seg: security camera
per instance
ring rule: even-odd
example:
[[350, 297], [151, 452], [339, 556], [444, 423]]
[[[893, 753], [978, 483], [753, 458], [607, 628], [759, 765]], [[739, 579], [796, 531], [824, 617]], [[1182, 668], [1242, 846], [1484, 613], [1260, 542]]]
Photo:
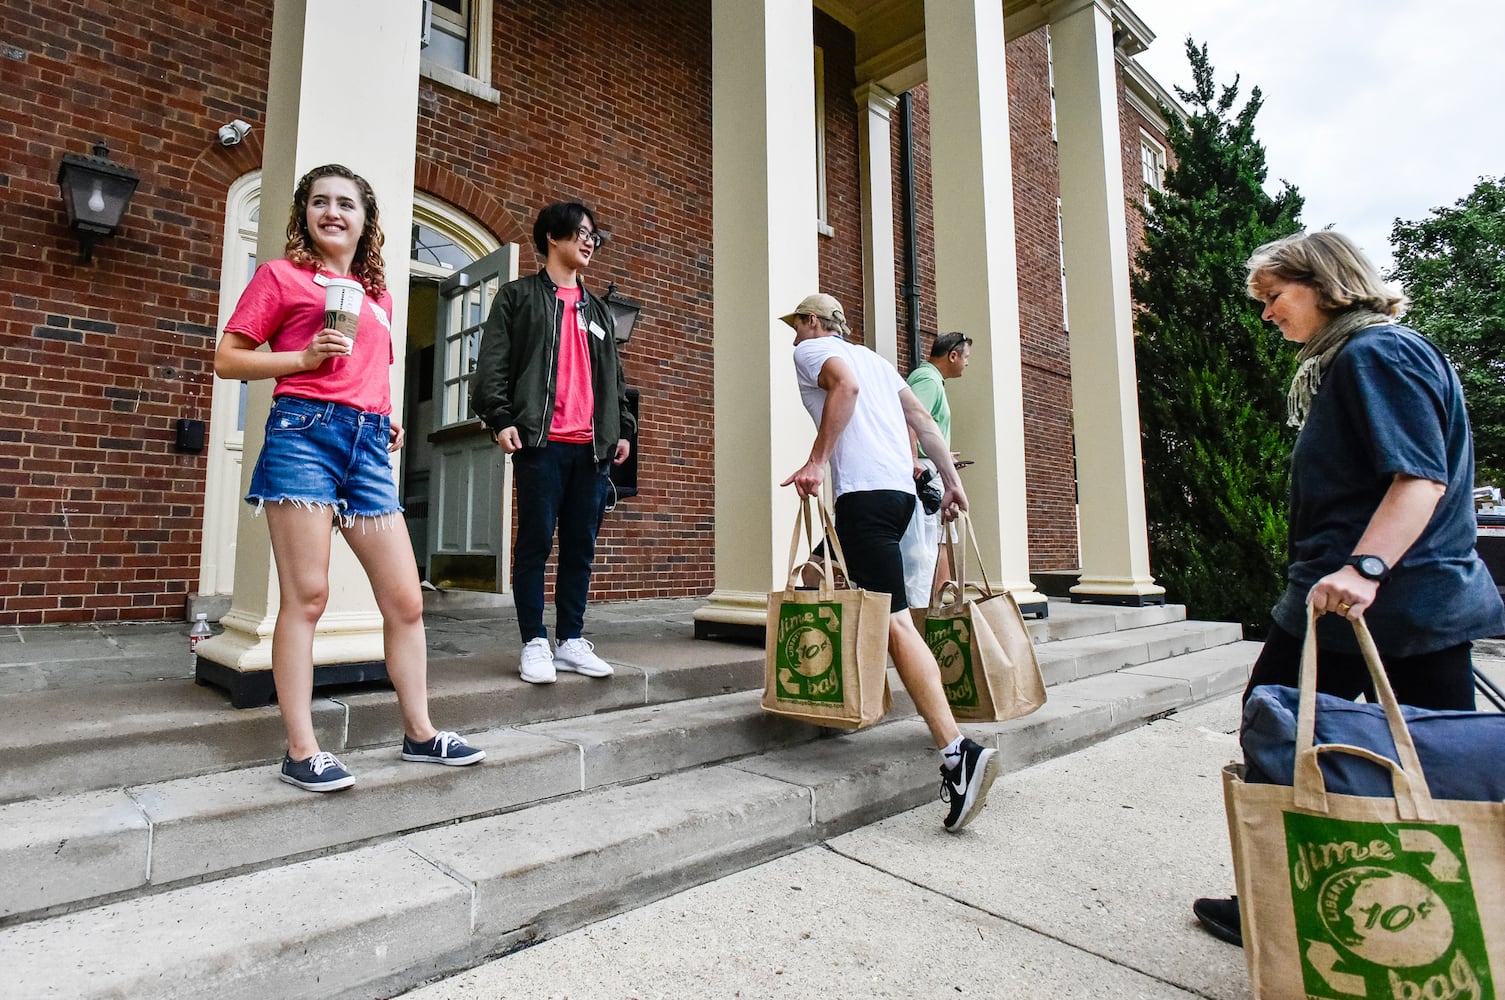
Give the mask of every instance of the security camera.
[[244, 120], [236, 119], [218, 128], [218, 139], [222, 145], [228, 147], [239, 144], [249, 132], [252, 126]]

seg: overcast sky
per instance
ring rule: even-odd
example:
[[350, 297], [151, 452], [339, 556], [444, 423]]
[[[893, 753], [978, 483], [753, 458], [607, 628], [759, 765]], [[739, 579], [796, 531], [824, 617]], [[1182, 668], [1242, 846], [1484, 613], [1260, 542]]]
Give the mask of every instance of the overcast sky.
[[1301, 219], [1309, 230], [1331, 225], [1353, 237], [1384, 269], [1394, 261], [1388, 238], [1395, 218], [1415, 222], [1469, 194], [1481, 176], [1505, 176], [1505, 0], [1127, 0], [1157, 38], [1138, 61], [1167, 88], [1191, 85], [1184, 39], [1207, 44], [1216, 80], [1221, 86], [1240, 76], [1240, 108], [1255, 84], [1265, 99], [1254, 128], [1266, 149], [1271, 191], [1282, 178], [1298, 188], [1306, 200]]

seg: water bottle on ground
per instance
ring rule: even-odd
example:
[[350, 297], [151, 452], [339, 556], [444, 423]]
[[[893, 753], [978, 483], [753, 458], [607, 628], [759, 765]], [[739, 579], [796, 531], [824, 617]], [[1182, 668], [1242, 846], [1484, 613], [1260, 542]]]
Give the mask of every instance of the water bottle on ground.
[[213, 635], [213, 631], [207, 621], [207, 613], [197, 613], [189, 634], [190, 652], [195, 654], [198, 645], [202, 639]]

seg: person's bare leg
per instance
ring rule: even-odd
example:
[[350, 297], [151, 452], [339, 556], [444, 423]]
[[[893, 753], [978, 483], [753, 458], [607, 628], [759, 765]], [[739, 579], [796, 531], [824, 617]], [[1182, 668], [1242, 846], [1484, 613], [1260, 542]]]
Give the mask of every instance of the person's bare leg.
[[407, 737], [418, 742], [432, 740], [436, 731], [429, 718], [426, 681], [427, 656], [422, 594], [413, 552], [401, 513], [381, 518], [356, 518], [353, 526], [341, 530], [368, 577], [383, 621], [384, 647], [388, 676], [397, 695]]
[[[933, 583], [930, 603], [935, 604], [942, 588], [953, 577], [948, 552], [944, 542], [945, 533], [950, 530], [950, 525], [941, 524], [942, 540], [938, 550], [937, 567]], [[964, 587], [966, 581], [957, 581], [959, 585]]]
[[939, 667], [933, 655], [916, 628], [908, 609], [890, 615], [888, 631], [888, 649], [899, 675], [917, 710], [928, 726], [937, 749], [944, 748], [961, 735], [944, 692]]
[[327, 604], [329, 556], [332, 532], [331, 511], [327, 508], [311, 508], [287, 502], [273, 502], [264, 506], [279, 583], [280, 606], [274, 628], [271, 653], [273, 675], [279, 709], [287, 734], [289, 758], [302, 761], [320, 752], [311, 717], [313, 677], [313, 639], [315, 628]]

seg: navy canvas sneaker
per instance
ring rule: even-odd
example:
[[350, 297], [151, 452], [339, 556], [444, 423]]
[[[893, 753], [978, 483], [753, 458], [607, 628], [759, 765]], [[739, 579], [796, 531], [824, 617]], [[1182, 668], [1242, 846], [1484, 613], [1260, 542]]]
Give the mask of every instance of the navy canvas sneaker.
[[943, 824], [946, 830], [957, 833], [980, 812], [990, 787], [997, 775], [997, 750], [985, 748], [969, 739], [963, 739], [959, 762], [953, 767], [941, 766], [941, 799], [951, 805]]
[[313, 792], [330, 792], [347, 788], [355, 784], [355, 778], [331, 753], [322, 751], [306, 759], [296, 761], [285, 755], [279, 776], [280, 780]]
[[427, 762], [453, 766], [463, 766], [477, 763], [485, 758], [485, 751], [470, 745], [464, 738], [453, 732], [439, 731], [430, 741], [416, 742], [404, 735], [401, 757], [406, 761]]

